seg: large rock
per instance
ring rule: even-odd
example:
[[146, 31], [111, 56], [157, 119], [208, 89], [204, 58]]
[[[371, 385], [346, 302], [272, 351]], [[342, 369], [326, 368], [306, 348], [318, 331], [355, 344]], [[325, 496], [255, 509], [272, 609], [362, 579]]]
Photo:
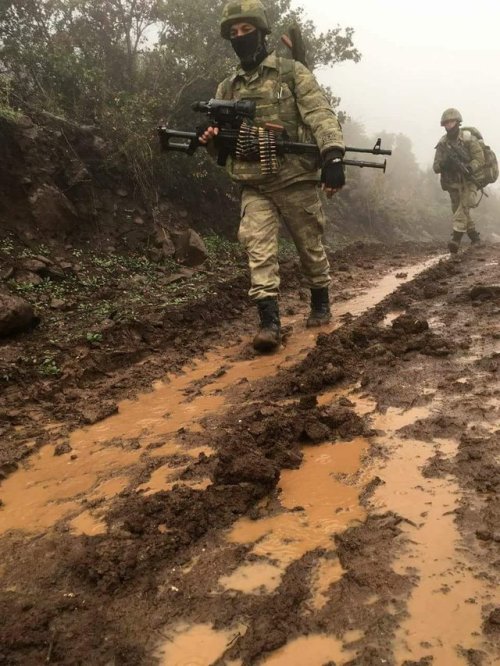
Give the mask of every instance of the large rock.
[[27, 302], [21, 298], [8, 293], [0, 292], [0, 337], [4, 337], [27, 330], [38, 323], [38, 319], [35, 315], [32, 306]]
[[479, 284], [473, 286], [470, 291], [470, 298], [473, 300], [498, 300], [500, 297], [500, 284], [492, 284], [488, 285], [484, 284]]
[[205, 245], [201, 237], [193, 229], [188, 229], [181, 231], [171, 232], [171, 236], [175, 249], [175, 259], [179, 262], [187, 266], [194, 267], [203, 263], [208, 257], [208, 253]]
[[71, 230], [74, 226], [77, 218], [77, 214], [73, 205], [61, 190], [51, 185], [45, 184], [37, 189], [30, 197], [30, 202], [33, 216], [36, 221], [39, 228], [53, 235], [57, 235]]

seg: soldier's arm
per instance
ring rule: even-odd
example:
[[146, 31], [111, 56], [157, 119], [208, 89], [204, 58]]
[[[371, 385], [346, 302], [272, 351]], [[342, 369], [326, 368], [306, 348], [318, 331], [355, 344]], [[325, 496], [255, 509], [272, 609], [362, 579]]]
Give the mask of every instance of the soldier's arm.
[[433, 165], [433, 170], [436, 174], [440, 174], [442, 170], [442, 166], [443, 158], [441, 146], [439, 143], [436, 147], [435, 151], [435, 155]]
[[479, 171], [483, 168], [485, 164], [485, 160], [483, 150], [478, 140], [476, 139], [472, 139], [469, 144], [471, 160], [469, 165], [473, 173], [477, 173]]
[[304, 124], [310, 128], [322, 155], [332, 150], [337, 150], [344, 154], [345, 145], [340, 124], [327, 99], [312, 73], [301, 63], [295, 61], [295, 95], [298, 108]]

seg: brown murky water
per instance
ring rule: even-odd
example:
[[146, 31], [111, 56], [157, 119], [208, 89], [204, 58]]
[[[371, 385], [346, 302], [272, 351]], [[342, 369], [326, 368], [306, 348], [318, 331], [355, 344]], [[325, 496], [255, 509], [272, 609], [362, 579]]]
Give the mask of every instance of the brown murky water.
[[333, 662], [337, 664], [345, 663], [352, 658], [353, 654], [343, 649], [342, 642], [330, 636], [322, 635], [311, 635], [298, 638], [290, 642], [283, 648], [277, 651], [270, 657], [261, 662], [262, 666], [306, 666], [324, 666], [325, 664]]
[[304, 458], [299, 470], [283, 470], [280, 479], [280, 503], [284, 512], [257, 520], [244, 518], [236, 522], [228, 535], [228, 540], [233, 543], [246, 544], [254, 543], [251, 554], [272, 559], [273, 563], [278, 563], [282, 573], [290, 563], [299, 559], [308, 552], [320, 548], [332, 548], [332, 536], [342, 530], [354, 520], [363, 520], [364, 512], [358, 501], [360, 486], [337, 481], [335, 475], [351, 475], [359, 469], [361, 456], [368, 446], [368, 442], [361, 437], [351, 442], [340, 444], [326, 444], [319, 446], [307, 447], [303, 450]]
[[409, 616], [397, 635], [395, 649], [397, 663], [433, 656], [433, 663], [449, 666], [464, 666], [470, 663], [462, 650], [476, 649], [485, 651], [484, 666], [495, 664], [494, 657], [488, 657], [488, 646], [481, 631], [481, 608], [484, 604], [500, 602], [500, 595], [487, 582], [473, 575], [466, 545], [460, 543], [460, 537], [454, 521], [454, 514], [461, 492], [453, 478], [425, 478], [419, 470], [437, 452], [447, 457], [454, 456], [459, 444], [451, 440], [436, 440], [432, 443], [397, 437], [397, 430], [432, 411], [432, 407], [404, 412], [393, 410], [374, 419], [375, 427], [386, 432], [382, 442], [390, 454], [388, 460], [376, 473], [386, 482], [377, 489], [373, 501], [380, 509], [394, 511], [408, 521], [403, 528], [409, 540], [406, 551], [397, 562], [397, 572], [414, 574], [418, 579], [408, 606]]
[[[209, 666], [222, 657], [224, 653], [237, 638], [245, 633], [245, 626], [241, 625], [232, 630], [218, 631], [208, 624], [202, 624], [193, 626], [178, 625], [171, 630], [167, 639], [163, 641], [155, 656], [159, 659], [160, 666]], [[236, 662], [232, 664], [236, 666]]]
[[222, 576], [219, 580], [219, 584], [223, 586], [226, 590], [232, 590], [242, 592], [246, 594], [268, 594], [276, 590], [281, 581], [282, 570], [279, 567], [263, 560], [263, 561], [249, 563], [240, 567], [229, 576]]
[[[183, 374], [155, 384], [151, 392], [120, 403], [118, 413], [91, 427], [76, 431], [70, 436], [71, 454], [54, 456], [54, 446], [49, 445], [30, 458], [25, 467], [8, 478], [0, 487], [3, 508], [0, 512], [0, 534], [15, 529], [36, 533], [45, 531], [64, 518], [72, 520], [71, 526], [76, 532], [93, 533], [104, 525], [95, 515], [82, 510], [82, 501], [108, 481], [111, 485], [103, 492], [103, 500], [109, 500], [126, 487], [123, 481], [132, 469], [148, 457], [169, 456], [181, 453], [196, 457], [196, 453], [187, 450], [175, 440], [175, 434], [181, 427], [202, 430], [198, 422], [206, 415], [217, 412], [225, 405], [228, 389], [243, 378], [253, 381], [274, 374], [279, 367], [297, 362], [314, 344], [318, 332], [304, 327], [301, 317], [284, 319], [284, 324], [293, 326], [294, 332], [284, 350], [270, 357], [239, 361], [232, 360], [242, 351], [242, 345], [212, 352], [185, 369]], [[383, 277], [372, 289], [335, 308], [339, 317], [347, 312], [357, 314], [381, 300], [402, 282], [393, 272]], [[142, 493], [172, 488], [173, 480], [168, 470], [161, 470], [139, 488]], [[405, 270], [408, 280], [438, 260], [433, 259]], [[213, 374], [213, 380], [192, 396], [188, 393], [194, 383]], [[337, 319], [323, 331], [333, 330], [341, 324]], [[120, 481], [116, 488], [112, 488], [112, 477], [119, 475]]]

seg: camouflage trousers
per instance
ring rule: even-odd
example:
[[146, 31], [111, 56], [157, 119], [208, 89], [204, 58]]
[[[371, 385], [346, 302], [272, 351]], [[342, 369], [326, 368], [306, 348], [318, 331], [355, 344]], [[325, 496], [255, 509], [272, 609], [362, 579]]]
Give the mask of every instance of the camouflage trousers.
[[322, 240], [325, 224], [325, 218], [316, 183], [302, 181], [276, 191], [264, 193], [255, 188], [246, 186], [242, 190], [241, 217], [238, 237], [248, 254], [251, 279], [250, 297], [255, 300], [278, 295], [280, 282], [278, 260], [278, 238], [281, 219], [292, 238], [298, 253], [305, 284], [309, 288], [327, 287], [330, 283], [329, 266]]
[[470, 210], [476, 206], [478, 190], [476, 186], [470, 182], [466, 181], [454, 188], [449, 190], [453, 215], [453, 230], [462, 233], [475, 230], [475, 225], [471, 217]]

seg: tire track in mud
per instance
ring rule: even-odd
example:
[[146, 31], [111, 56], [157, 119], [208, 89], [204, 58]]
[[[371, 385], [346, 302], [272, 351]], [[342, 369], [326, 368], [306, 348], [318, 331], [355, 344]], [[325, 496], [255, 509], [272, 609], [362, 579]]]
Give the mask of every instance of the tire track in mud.
[[[414, 280], [367, 314], [329, 334], [321, 334], [316, 348], [295, 366], [302, 351], [290, 345], [300, 340], [296, 330], [285, 350], [281, 371], [274, 379], [256, 383], [231, 374], [235, 359], [251, 368], [245, 349], [232, 350], [228, 362], [208, 374], [205, 365], [196, 384], [180, 388], [177, 409], [188, 392], [195, 410], [207, 396], [217, 397], [223, 383], [234, 401], [229, 414], [221, 420], [207, 416], [201, 432], [177, 421], [180, 451], [161, 450], [166, 443], [144, 433], [139, 422], [143, 405], [123, 428], [129, 433], [132, 426], [138, 429], [119, 451], [136, 455], [138, 442], [156, 462], [145, 464], [139, 475], [126, 474], [129, 482], [112, 505], [89, 503], [89, 517], [101, 507], [106, 534], [89, 537], [71, 535], [69, 523], [57, 523], [56, 531], [29, 542], [15, 534], [4, 540], [3, 552], [18, 545], [16, 571], [12, 567], [12, 554], [5, 561], [2, 615], [12, 615], [2, 629], [7, 663], [37, 663], [48, 645], [53, 663], [79, 663], [82, 654], [92, 663], [148, 664], [153, 652], [167, 663], [189, 664], [186, 645], [197, 644], [198, 663], [299, 663], [324, 664], [326, 659], [355, 664], [395, 663], [391, 641], [405, 615], [407, 598], [417, 576], [392, 570], [391, 558], [407, 535], [405, 517], [394, 514], [394, 505], [374, 513], [367, 490], [376, 487], [369, 474], [360, 472], [359, 460], [384, 452], [384, 445], [371, 431], [365, 412], [374, 410], [368, 398], [375, 394], [380, 410], [387, 399], [399, 406], [403, 396], [374, 389], [381, 375], [397, 375], [402, 357], [438, 359], [451, 355], [456, 348], [443, 336], [433, 332], [380, 326], [390, 308], [406, 311], [415, 299], [415, 291], [448, 279], [459, 269], [447, 262], [423, 276], [423, 288]], [[250, 540], [233, 538], [239, 529], [234, 520], [248, 513], [238, 524], [258, 529]], [[313, 513], [321, 504], [329, 521], [317, 542], [307, 529], [326, 523], [325, 515]], [[298, 495], [293, 493], [322, 470], [326, 479]], [[344, 531], [351, 518], [364, 519], [365, 510], [358, 503], [359, 494], [369, 513], [364, 523]], [[180, 481], [172, 490], [146, 494], [159, 479], [160, 485]], [[327, 487], [326, 497], [305, 507], [312, 492]], [[283, 536], [273, 543], [265, 539], [278, 533], [285, 520]], [[202, 491], [195, 485], [208, 477], [213, 482]], [[162, 654], [165, 645], [181, 654]], [[334, 482], [342, 496], [335, 505]], [[136, 494], [137, 482], [143, 482], [144, 494]], [[166, 424], [161, 436], [173, 433]], [[290, 478], [305, 473], [298, 483]], [[220, 530], [233, 525], [231, 533]]]

